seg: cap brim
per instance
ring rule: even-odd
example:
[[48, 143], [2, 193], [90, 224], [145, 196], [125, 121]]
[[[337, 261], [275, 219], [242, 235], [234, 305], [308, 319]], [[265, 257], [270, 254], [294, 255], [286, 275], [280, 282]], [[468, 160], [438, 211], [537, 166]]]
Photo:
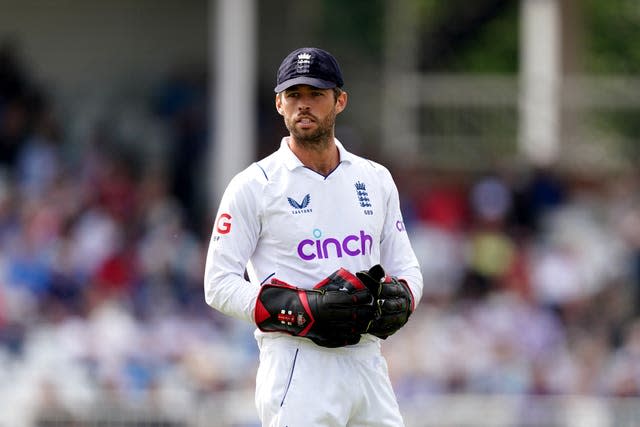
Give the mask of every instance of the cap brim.
[[318, 88], [324, 89], [328, 89], [336, 87], [338, 85], [334, 82], [328, 81], [320, 79], [309, 77], [297, 77], [292, 79], [284, 81], [275, 87], [274, 92], [278, 93], [291, 87], [297, 85], [302, 85], [300, 84], [309, 85]]

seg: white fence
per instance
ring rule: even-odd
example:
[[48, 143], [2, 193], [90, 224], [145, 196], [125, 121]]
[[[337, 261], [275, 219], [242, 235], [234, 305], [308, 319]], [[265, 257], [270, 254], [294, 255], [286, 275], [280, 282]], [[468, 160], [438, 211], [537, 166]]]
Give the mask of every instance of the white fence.
[[[517, 75], [440, 74], [396, 73], [394, 77], [393, 91], [388, 98], [383, 121], [387, 143], [382, 144], [392, 159], [448, 168], [474, 170], [518, 160], [523, 153], [518, 144], [522, 109], [522, 85]], [[640, 156], [637, 146], [640, 131], [633, 124], [640, 109], [640, 79], [630, 76], [591, 76], [577, 75], [564, 77], [557, 93], [561, 131], [558, 164], [571, 170], [613, 170], [634, 165]], [[552, 125], [543, 121], [535, 126], [546, 127]]]

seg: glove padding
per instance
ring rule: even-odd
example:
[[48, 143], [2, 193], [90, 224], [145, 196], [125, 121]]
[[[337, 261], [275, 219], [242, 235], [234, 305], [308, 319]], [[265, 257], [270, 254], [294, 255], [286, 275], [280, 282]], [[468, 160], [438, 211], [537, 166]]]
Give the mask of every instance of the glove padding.
[[370, 327], [368, 332], [380, 338], [385, 339], [406, 324], [410, 316], [414, 309], [414, 299], [411, 291], [406, 281], [387, 275], [381, 265], [376, 265], [367, 271], [356, 272], [356, 276], [371, 290], [376, 302], [377, 312], [376, 317]]
[[341, 268], [319, 283], [312, 289], [301, 289], [274, 278], [271, 282], [262, 286], [258, 295], [254, 314], [256, 323], [259, 329], [266, 332], [278, 331], [309, 338], [318, 345], [332, 348], [359, 343], [362, 334], [366, 333], [374, 317], [376, 310], [372, 293], [356, 276], [345, 269]]

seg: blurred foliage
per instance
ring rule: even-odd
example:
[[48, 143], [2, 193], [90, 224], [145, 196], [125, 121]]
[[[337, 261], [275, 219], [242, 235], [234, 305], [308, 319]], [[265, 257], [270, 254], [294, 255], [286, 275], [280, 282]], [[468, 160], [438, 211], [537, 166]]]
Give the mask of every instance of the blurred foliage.
[[584, 71], [589, 74], [634, 74], [640, 72], [640, 46], [638, 42], [640, 38], [640, 2], [636, 0], [612, 0], [608, 1], [596, 0], [585, 0], [583, 5], [584, 33]]
[[[462, 0], [451, 0], [444, 2], [429, 0], [413, 0], [420, 3], [424, 14], [422, 20], [424, 30], [423, 44], [433, 52], [424, 54], [432, 56], [424, 68], [433, 71], [495, 73], [514, 73], [518, 71], [519, 47], [519, 1], [486, 0], [470, 2]], [[640, 38], [640, 0], [577, 0], [583, 26], [581, 33], [583, 70], [587, 74], [634, 74], [640, 72], [640, 46], [637, 42]]]
[[[505, 0], [478, 0], [471, 2], [464, 0], [450, 0], [445, 2], [434, 0], [399, 0], [415, 2], [417, 11], [421, 16], [423, 55], [422, 68], [430, 71], [449, 72], [516, 73], [518, 69], [519, 49], [519, 1]], [[582, 33], [584, 50], [582, 54], [584, 71], [589, 74], [631, 74], [640, 72], [640, 45], [635, 41], [640, 40], [640, 2], [636, 0], [579, 0], [584, 28]], [[382, 58], [383, 46], [385, 0], [325, 0], [321, 21], [322, 37], [333, 45], [346, 45], [369, 56], [373, 62]]]
[[351, 0], [346, 2], [342, 0], [325, 0], [325, 9], [327, 13], [323, 14], [320, 27], [327, 33], [322, 36], [331, 45], [339, 46], [347, 44], [354, 47], [354, 49], [367, 56], [372, 60], [377, 62], [382, 59], [384, 26], [384, 0]]
[[459, 54], [451, 58], [450, 65], [450, 71], [470, 71], [484, 73], [518, 73], [519, 50], [519, 12], [517, 2], [508, 2], [493, 18], [477, 29], [476, 34], [464, 45]]
[[[434, 0], [395, 0], [414, 2], [416, 13], [420, 15], [422, 55], [422, 68], [430, 71], [465, 72], [516, 73], [518, 66], [518, 3], [511, 0], [476, 0], [471, 3], [465, 0], [450, 0], [446, 2]], [[316, 30], [312, 36], [332, 46], [341, 46], [336, 51], [351, 52], [373, 63], [380, 63], [383, 58], [387, 0], [324, 0], [321, 7], [314, 9], [321, 12], [315, 17], [313, 26]]]
[[[583, 73], [591, 75], [634, 75], [640, 72], [640, 46], [637, 42], [640, 38], [640, 2], [636, 0], [585, 0], [583, 4]], [[622, 107], [615, 109], [597, 108], [587, 115], [586, 124], [611, 138], [617, 144], [620, 155], [632, 165], [636, 165], [640, 158], [640, 148], [636, 142], [640, 137], [640, 107]]]
[[416, 0], [422, 2], [424, 15], [422, 43], [425, 47], [422, 68], [429, 71], [448, 72], [507, 73], [516, 73], [518, 69], [519, 27], [519, 3], [508, 0], [478, 0], [471, 2], [460, 0], [450, 0], [446, 2], [440, 2], [429, 0]]

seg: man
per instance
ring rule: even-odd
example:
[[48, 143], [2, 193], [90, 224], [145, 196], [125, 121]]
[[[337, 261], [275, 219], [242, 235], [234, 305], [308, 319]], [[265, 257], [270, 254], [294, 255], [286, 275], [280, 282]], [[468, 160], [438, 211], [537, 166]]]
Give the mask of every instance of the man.
[[228, 186], [221, 200], [208, 251], [205, 276], [205, 297], [208, 304], [222, 312], [257, 324], [256, 339], [261, 353], [256, 382], [256, 404], [263, 426], [283, 427], [338, 426], [399, 426], [403, 423], [380, 349], [381, 341], [405, 324], [422, 294], [422, 276], [403, 224], [397, 189], [386, 167], [350, 153], [334, 136], [335, 118], [348, 105], [339, 64], [331, 54], [318, 48], [301, 48], [290, 53], [283, 61], [277, 73], [275, 107], [282, 116], [290, 134], [282, 139], [279, 150], [238, 174]]

